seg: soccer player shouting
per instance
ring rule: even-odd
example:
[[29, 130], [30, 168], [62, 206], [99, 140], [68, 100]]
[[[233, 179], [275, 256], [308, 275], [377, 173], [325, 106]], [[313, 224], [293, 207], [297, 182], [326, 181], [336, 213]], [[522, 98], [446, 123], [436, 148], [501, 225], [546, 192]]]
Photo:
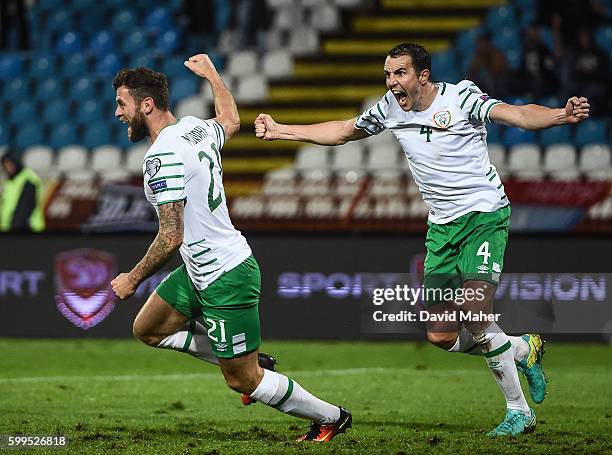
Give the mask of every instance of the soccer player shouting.
[[[453, 274], [472, 298], [466, 300], [460, 310], [469, 314], [491, 314], [494, 294], [502, 270], [510, 216], [510, 205], [495, 167], [489, 161], [486, 138], [486, 121], [492, 121], [529, 130], [542, 129], [569, 123], [577, 123], [589, 117], [589, 105], [586, 98], [571, 97], [564, 108], [553, 109], [533, 104], [518, 106], [503, 103], [484, 94], [473, 82], [465, 80], [456, 84], [434, 83], [430, 80], [431, 57], [421, 45], [403, 43], [392, 49], [387, 56], [384, 67], [388, 91], [376, 104], [356, 118], [308, 125], [287, 125], [278, 123], [268, 115], [260, 114], [255, 121], [256, 136], [264, 140], [286, 139], [325, 145], [340, 145], [349, 141], [362, 139], [389, 129], [399, 142], [406, 155], [414, 179], [430, 209], [426, 242], [425, 285], [430, 287]], [[453, 352], [482, 353], [506, 399], [507, 411], [504, 420], [488, 434], [494, 436], [515, 435], [532, 431], [536, 424], [535, 411], [529, 407], [521, 389], [516, 366], [526, 375], [532, 397], [537, 404], [543, 401], [546, 391], [546, 380], [541, 366], [543, 350], [541, 338], [537, 335], [511, 337], [505, 334], [495, 322], [481, 317], [460, 325], [440, 321], [427, 324], [428, 338], [435, 345]], [[454, 304], [440, 304], [430, 310], [442, 313], [447, 309], [459, 310]]]
[[[133, 332], [138, 339], [151, 346], [182, 351], [219, 365], [228, 387], [287, 414], [313, 421], [309, 431], [297, 440], [328, 441], [351, 426], [351, 413], [315, 397], [290, 378], [269, 369], [262, 369], [258, 363], [258, 349], [261, 342], [258, 308], [261, 282], [259, 267], [244, 236], [233, 226], [228, 213], [222, 180], [221, 151], [225, 143], [239, 130], [240, 120], [235, 102], [208, 56], [199, 54], [184, 62], [187, 68], [210, 83], [214, 97], [216, 118], [204, 120], [189, 116], [177, 120], [168, 109], [169, 90], [166, 76], [146, 68], [122, 69], [113, 80], [117, 105], [115, 116], [128, 125], [129, 140], [136, 142], [148, 136], [151, 141], [143, 166], [145, 195], [159, 216], [159, 231], [142, 260], [130, 272], [120, 274], [110, 283], [118, 298], [126, 299], [134, 293], [140, 283], [164, 265], [179, 250], [184, 263], [170, 274], [149, 297], [134, 321]], [[201, 316], [205, 325], [196, 321]]]

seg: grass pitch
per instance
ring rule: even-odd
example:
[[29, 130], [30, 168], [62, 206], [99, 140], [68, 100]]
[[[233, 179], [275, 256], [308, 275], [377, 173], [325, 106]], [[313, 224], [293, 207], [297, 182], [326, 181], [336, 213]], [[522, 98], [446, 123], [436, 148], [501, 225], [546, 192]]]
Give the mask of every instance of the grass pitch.
[[537, 408], [539, 428], [532, 434], [508, 440], [490, 439], [483, 434], [499, 423], [505, 411], [502, 397], [482, 358], [443, 352], [425, 344], [407, 343], [313, 342], [266, 342], [261, 348], [280, 360], [279, 370], [299, 381], [304, 387], [324, 399], [352, 409], [355, 428], [326, 445], [295, 443], [294, 438], [304, 431], [307, 423], [258, 404], [243, 408], [237, 395], [227, 389], [217, 369], [181, 353], [152, 349], [133, 341], [95, 340], [72, 341], [0, 339], [0, 435], [66, 435], [70, 440], [68, 449], [48, 453], [129, 453], [270, 454], [305, 453], [389, 454], [435, 452], [446, 453], [612, 453], [612, 348], [594, 345], [548, 344], [544, 365], [550, 380], [548, 398]]

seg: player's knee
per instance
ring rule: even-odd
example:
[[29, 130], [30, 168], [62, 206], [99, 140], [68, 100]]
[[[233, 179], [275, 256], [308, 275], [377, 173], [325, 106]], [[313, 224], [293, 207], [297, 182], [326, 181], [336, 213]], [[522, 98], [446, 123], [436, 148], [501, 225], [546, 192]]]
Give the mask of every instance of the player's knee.
[[158, 346], [161, 340], [159, 336], [152, 335], [143, 327], [135, 321], [132, 328], [133, 334], [135, 338], [144, 343], [152, 347]]
[[453, 333], [432, 332], [428, 332], [427, 337], [429, 342], [442, 349], [448, 350], [448, 349], [452, 348], [455, 343], [457, 338], [457, 334]]

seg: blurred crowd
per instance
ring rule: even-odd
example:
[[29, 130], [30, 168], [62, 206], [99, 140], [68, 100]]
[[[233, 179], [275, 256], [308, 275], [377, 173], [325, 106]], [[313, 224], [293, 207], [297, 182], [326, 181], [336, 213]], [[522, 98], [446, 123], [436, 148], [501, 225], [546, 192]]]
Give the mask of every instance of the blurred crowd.
[[[560, 96], [563, 100], [573, 96], [585, 96], [590, 100], [594, 117], [612, 114], [612, 80], [610, 76], [610, 49], [604, 49], [595, 41], [595, 32], [599, 26], [612, 24], [612, 19], [598, 0], [539, 0], [532, 5], [536, 9], [535, 19], [524, 28], [522, 40], [522, 55], [517, 69], [513, 69], [508, 60], [505, 49], [494, 46], [491, 33], [482, 33], [477, 37], [475, 52], [468, 69], [466, 77], [474, 81], [485, 91], [498, 98], [519, 97], [530, 99], [540, 99], [551, 96]], [[544, 32], [552, 31], [552, 43], [544, 40]]]
[[[495, 27], [479, 34], [469, 64], [461, 76], [473, 80], [485, 91], [498, 98], [505, 99], [511, 97], [539, 100], [553, 95], [565, 99], [575, 95], [586, 96], [591, 102], [593, 116], [605, 116], [612, 112], [612, 80], [609, 76], [611, 49], [605, 49], [596, 43], [595, 32], [600, 26], [612, 24], [610, 14], [600, 0], [537, 0], [522, 6], [531, 13], [527, 24], [523, 23], [518, 65], [510, 62], [507, 47], [495, 45]], [[222, 48], [227, 51], [248, 48], [255, 49], [264, 47], [264, 32], [270, 28], [272, 15], [268, 0], [183, 0], [182, 19], [185, 29], [189, 32], [185, 52], [194, 52], [200, 49]], [[28, 0], [0, 0], [0, 48], [27, 50], [30, 46], [27, 15]]]

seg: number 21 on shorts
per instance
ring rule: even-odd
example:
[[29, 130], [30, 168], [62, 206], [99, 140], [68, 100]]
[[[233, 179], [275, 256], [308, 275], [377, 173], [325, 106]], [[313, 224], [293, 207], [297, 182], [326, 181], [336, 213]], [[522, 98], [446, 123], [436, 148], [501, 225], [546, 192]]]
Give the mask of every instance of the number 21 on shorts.
[[483, 264], [488, 264], [488, 260], [491, 255], [489, 252], [489, 242], [485, 240], [480, 246], [476, 254], [478, 256], [483, 256]]
[[[226, 343], [225, 322], [226, 321], [222, 320], [216, 321], [210, 318], [206, 318], [205, 320], [210, 326], [207, 332], [207, 334], [210, 340], [216, 343]], [[217, 323], [218, 321], [219, 331], [220, 331], [219, 336], [213, 335], [213, 333], [217, 328]]]

